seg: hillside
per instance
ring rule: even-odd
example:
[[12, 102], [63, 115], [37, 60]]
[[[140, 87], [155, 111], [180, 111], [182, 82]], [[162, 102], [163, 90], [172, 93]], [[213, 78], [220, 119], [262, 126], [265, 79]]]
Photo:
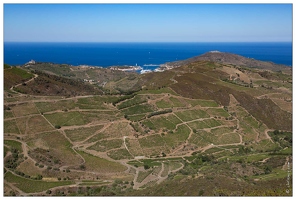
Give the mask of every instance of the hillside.
[[125, 72], [117, 70], [46, 63], [12, 68], [6, 65], [4, 69], [4, 165], [4, 196], [172, 196], [292, 196], [292, 75], [280, 69], [247, 67], [241, 63], [246, 63], [247, 58], [235, 57], [239, 59], [235, 64], [192, 59], [183, 61], [169, 70], [144, 74]]
[[192, 62], [201, 61], [209, 61], [217, 63], [228, 64], [234, 65], [236, 66], [253, 68], [269, 70], [276, 71], [280, 71], [280, 70], [285, 72], [291, 74], [291, 72], [292, 68], [284, 65], [276, 64], [272, 62], [261, 61], [251, 58], [247, 58], [236, 54], [226, 53], [227, 52], [211, 51], [213, 52], [208, 52], [199, 56], [194, 57], [183, 61], [179, 61], [168, 63], [165, 65], [174, 66], [180, 66], [192, 63]]

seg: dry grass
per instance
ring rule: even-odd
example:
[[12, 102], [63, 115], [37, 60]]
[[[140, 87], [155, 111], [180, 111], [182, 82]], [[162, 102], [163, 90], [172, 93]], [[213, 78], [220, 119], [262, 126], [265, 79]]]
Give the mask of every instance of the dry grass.
[[26, 103], [24, 104], [19, 104], [12, 107], [12, 110], [15, 116], [17, 117], [29, 115], [35, 114], [39, 114], [39, 112], [35, 106], [35, 104], [33, 103]]
[[201, 110], [185, 110], [187, 111], [176, 112], [175, 114], [183, 121], [189, 121], [202, 118], [206, 118], [210, 117], [205, 111]]
[[13, 120], [8, 120], [4, 121], [4, 133], [7, 134], [13, 133], [14, 134], [18, 134], [20, 133], [18, 128], [17, 125], [16, 120], [12, 119]]
[[54, 128], [40, 115], [36, 116], [34, 116], [29, 118], [27, 124], [28, 134], [34, 133], [38, 133], [41, 132], [54, 130]]
[[111, 124], [108, 128], [101, 132], [100, 132], [89, 139], [87, 142], [93, 142], [106, 138], [123, 138], [123, 136], [132, 136], [135, 132], [128, 122], [122, 122], [118, 121], [120, 122], [115, 122]]
[[103, 125], [97, 125], [99, 126], [86, 127], [74, 129], [69, 130], [65, 130], [67, 137], [69, 137], [72, 142], [80, 142], [84, 140], [88, 137], [97, 132], [103, 128]]
[[33, 176], [37, 176], [38, 174], [42, 174], [43, 171], [44, 170], [38, 167], [34, 165], [36, 164], [30, 159], [26, 159], [25, 161], [20, 164], [17, 168], [17, 170], [26, 174], [26, 175]]
[[239, 143], [240, 142], [240, 138], [238, 134], [236, 133], [226, 133], [219, 137], [214, 141], [212, 142], [216, 145], [224, 144], [228, 144]]
[[84, 158], [85, 162], [85, 166], [87, 171], [92, 171], [102, 173], [111, 173], [122, 172], [126, 170], [126, 167], [118, 163], [110, 161], [81, 151], [78, 151], [79, 154]]
[[113, 139], [109, 140], [101, 140], [96, 143], [93, 145], [87, 148], [88, 149], [94, 150], [100, 152], [105, 152], [112, 149], [120, 148], [123, 144], [123, 140], [121, 139]]
[[87, 123], [88, 123], [83, 117], [83, 115], [79, 112], [75, 111], [73, 112], [62, 112], [50, 114], [46, 114], [44, 115], [50, 122], [51, 123], [55, 126], [57, 125], [64, 126], [80, 125], [84, 125]]
[[130, 139], [128, 138], [124, 141], [126, 141], [126, 146], [127, 144], [128, 149], [132, 155], [137, 156], [141, 156], [143, 155], [143, 151], [138, 140], [139, 139]]
[[124, 148], [121, 149], [111, 150], [106, 154], [110, 157], [115, 160], [128, 159], [133, 159], [134, 157]]
[[202, 130], [198, 130], [200, 131], [196, 131], [198, 132], [193, 134], [192, 135], [189, 140], [190, 145], [191, 144], [195, 144], [198, 148], [201, 148], [209, 145], [213, 143], [213, 141], [218, 137], [216, 137], [211, 133], [210, 133]]
[[68, 110], [73, 109], [75, 108], [75, 104], [74, 100], [61, 100], [63, 101], [46, 102], [36, 102], [35, 104], [39, 111], [44, 113], [47, 112], [58, 110], [63, 110], [67, 109]]
[[71, 149], [72, 145], [64, 136], [64, 135], [57, 131], [46, 133], [45, 133], [37, 135], [30, 143], [30, 145], [31, 143], [33, 148], [39, 146], [38, 143], [44, 143], [53, 156], [54, 157], [58, 158], [61, 162], [62, 165], [78, 165], [82, 163], [83, 161], [75, 152], [72, 148]]
[[205, 111], [212, 116], [227, 117], [229, 117], [230, 116], [228, 112], [227, 112], [222, 108], [210, 108]]
[[282, 99], [276, 98], [272, 98], [272, 101], [276, 104], [283, 110], [289, 112], [293, 111], [292, 110], [292, 101], [290, 102], [286, 101]]
[[10, 111], [4, 110], [4, 119], [13, 118], [14, 116], [12, 111]]

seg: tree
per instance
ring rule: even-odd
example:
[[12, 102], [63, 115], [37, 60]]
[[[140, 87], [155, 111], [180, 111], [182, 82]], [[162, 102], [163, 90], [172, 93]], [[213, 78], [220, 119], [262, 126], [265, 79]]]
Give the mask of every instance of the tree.
[[144, 167], [145, 171], [146, 170], [150, 168], [149, 166], [145, 164]]

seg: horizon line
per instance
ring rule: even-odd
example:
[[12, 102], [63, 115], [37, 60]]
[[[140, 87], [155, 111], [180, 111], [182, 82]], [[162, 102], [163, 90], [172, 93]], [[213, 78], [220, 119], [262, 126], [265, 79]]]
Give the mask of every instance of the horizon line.
[[3, 43], [291, 43], [294, 41], [3, 41]]

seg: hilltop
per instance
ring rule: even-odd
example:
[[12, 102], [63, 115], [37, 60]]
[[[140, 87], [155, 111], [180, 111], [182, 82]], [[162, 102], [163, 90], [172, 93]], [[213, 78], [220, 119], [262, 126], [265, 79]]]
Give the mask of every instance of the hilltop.
[[[4, 65], [4, 196], [10, 196], [127, 196], [173, 196], [234, 196], [291, 196], [292, 168], [292, 74], [283, 66], [273, 69], [267, 64], [260, 67], [247, 66], [248, 58], [223, 53], [211, 52], [199, 57], [173, 63], [171, 69], [160, 72], [141, 74], [108, 68], [83, 67], [49, 63], [38, 63], [17, 67]], [[220, 62], [212, 60], [220, 58]], [[258, 64], [266, 62], [254, 61]]]
[[185, 65], [193, 62], [200, 61], [209, 61], [217, 63], [228, 64], [230, 64], [236, 66], [252, 68], [263, 69], [267, 70], [278, 71], [280, 70], [285, 72], [291, 74], [291, 72], [292, 68], [288, 66], [279, 64], [276, 64], [272, 62], [261, 61], [251, 58], [247, 58], [240, 55], [229, 53], [216, 51], [212, 51], [186, 60], [173, 62], [169, 63], [166, 63], [166, 65], [175, 67]]

